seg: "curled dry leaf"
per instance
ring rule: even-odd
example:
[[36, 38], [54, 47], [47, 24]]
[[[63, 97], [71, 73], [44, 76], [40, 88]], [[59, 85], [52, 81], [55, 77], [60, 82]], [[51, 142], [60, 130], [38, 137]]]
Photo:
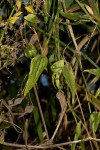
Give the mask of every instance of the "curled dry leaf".
[[[22, 103], [22, 100], [25, 98], [19, 98], [15, 99], [14, 103], [13, 100], [9, 100], [8, 102], [8, 106], [6, 106], [10, 109], [8, 110], [12, 110], [13, 107]], [[6, 103], [6, 105], [7, 105], [7, 104]]]
[[16, 98], [14, 102], [11, 100], [10, 99], [8, 103], [11, 108], [14, 106], [21, 104], [23, 99], [25, 98], [17, 98], [17, 100]]
[[66, 99], [64, 93], [60, 91], [58, 91], [56, 95], [57, 99], [58, 98], [61, 108], [62, 111], [66, 105]]
[[20, 118], [27, 114], [27, 113], [31, 113], [33, 111], [34, 107], [33, 105], [28, 105], [27, 107], [26, 105], [25, 111], [17, 118]]
[[16, 100], [15, 98], [14, 105], [15, 106], [21, 104], [21, 103], [24, 98], [17, 98]]
[[29, 44], [34, 44], [38, 39], [38, 37], [36, 33], [32, 35], [30, 39]]
[[34, 107], [32, 106], [34, 105], [28, 105], [30, 106], [26, 106], [25, 111], [25, 115], [27, 113], [31, 113], [32, 112]]

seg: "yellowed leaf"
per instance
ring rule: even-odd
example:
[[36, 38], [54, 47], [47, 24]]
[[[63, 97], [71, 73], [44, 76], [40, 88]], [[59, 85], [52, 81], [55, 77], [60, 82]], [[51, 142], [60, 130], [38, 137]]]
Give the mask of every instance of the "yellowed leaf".
[[34, 11], [32, 5], [28, 5], [30, 6], [26, 6], [25, 9], [30, 13], [34, 13]]
[[20, 17], [11, 17], [9, 20], [10, 23], [14, 24], [19, 18]]
[[4, 142], [5, 135], [5, 131], [0, 131], [0, 144], [3, 144]]
[[19, 11], [13, 15], [15, 16], [13, 17], [19, 17], [22, 13], [23, 12]]
[[21, 0], [17, 0], [16, 3], [16, 4], [19, 10], [21, 7]]
[[25, 111], [25, 113], [31, 113], [33, 111], [34, 107], [33, 105], [28, 105], [30, 106], [26, 106]]
[[94, 107], [100, 111], [100, 100], [96, 98], [91, 94], [87, 95], [89, 94], [86, 94], [86, 100], [94, 105]]
[[92, 8], [89, 6], [85, 4], [85, 7], [91, 16], [92, 15], [94, 14]]

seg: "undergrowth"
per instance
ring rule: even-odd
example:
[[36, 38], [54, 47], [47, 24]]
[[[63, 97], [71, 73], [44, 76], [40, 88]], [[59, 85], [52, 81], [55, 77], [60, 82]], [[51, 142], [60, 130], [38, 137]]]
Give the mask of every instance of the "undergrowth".
[[81, 150], [99, 150], [100, 148], [100, 96], [100, 40], [100, 2], [97, 0], [5, 0], [1, 0], [0, 5], [0, 146], [2, 150], [44, 149]]

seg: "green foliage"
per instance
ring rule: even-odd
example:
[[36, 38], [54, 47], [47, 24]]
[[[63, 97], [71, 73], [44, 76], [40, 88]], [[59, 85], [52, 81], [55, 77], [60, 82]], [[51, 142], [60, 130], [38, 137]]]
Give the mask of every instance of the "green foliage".
[[94, 134], [97, 130], [98, 126], [100, 123], [100, 112], [95, 113], [97, 112], [93, 112], [90, 116], [90, 123], [92, 127], [93, 132]]
[[38, 81], [39, 77], [44, 70], [45, 69], [46, 69], [48, 62], [47, 58], [46, 57], [41, 55], [38, 55], [31, 60], [30, 70], [28, 78], [25, 89], [24, 94], [25, 97], [36, 83]]
[[77, 13], [67, 13], [61, 12], [61, 15], [66, 18], [74, 21], [78, 21], [79, 19], [80, 14], [76, 12]]
[[62, 60], [55, 62], [51, 67], [51, 71], [53, 72], [52, 76], [52, 80], [53, 84], [57, 86], [58, 90], [59, 89], [61, 88], [60, 83], [60, 78], [64, 65], [64, 60]]
[[43, 139], [43, 134], [42, 125], [40, 121], [39, 112], [37, 107], [34, 107], [33, 113], [35, 122], [38, 135], [41, 142], [43, 142], [44, 138]]
[[94, 75], [99, 78], [100, 78], [100, 68], [96, 69], [92, 69], [84, 70], [84, 72], [89, 72], [89, 73]]
[[[81, 135], [81, 121], [78, 123], [77, 123], [75, 136], [74, 137], [74, 141], [77, 141]], [[75, 148], [76, 144], [74, 144], [73, 143], [72, 148], [71, 150], [75, 150]]]
[[[100, 49], [99, 51], [100, 40], [99, 36], [100, 30], [100, 2], [97, 0], [35, 0], [6, 0], [8, 1], [1, 0], [0, 5], [0, 136], [0, 144], [4, 146], [6, 142], [20, 144], [26, 143], [25, 144], [24, 148], [28, 149], [28, 144], [32, 146], [31, 144], [39, 146], [45, 149], [44, 144], [45, 142], [50, 149], [51, 144], [65, 142], [66, 145], [55, 146], [55, 148], [73, 150], [78, 149], [87, 150], [94, 149], [99, 150], [100, 145], [96, 140], [99, 136], [100, 114], [99, 115], [100, 107]], [[80, 142], [87, 137], [93, 137], [94, 141], [88, 139], [88, 144], [84, 144], [87, 139], [82, 142]], [[71, 144], [66, 142], [68, 141], [72, 142], [72, 140], [75, 142]], [[3, 146], [1, 150], [6, 148]], [[43, 143], [43, 145], [39, 144]]]
[[39, 23], [40, 22], [36, 15], [32, 14], [28, 14], [28, 15], [24, 17], [25, 20], [29, 22], [34, 24], [35, 23]]
[[71, 91], [72, 95], [72, 103], [74, 103], [75, 93], [75, 78], [72, 71], [68, 65], [69, 64], [66, 64], [63, 69], [63, 76], [64, 74], [66, 84], [67, 84]]
[[25, 50], [25, 55], [27, 58], [31, 58], [36, 56], [37, 52], [37, 51], [34, 45], [30, 44], [28, 44]]

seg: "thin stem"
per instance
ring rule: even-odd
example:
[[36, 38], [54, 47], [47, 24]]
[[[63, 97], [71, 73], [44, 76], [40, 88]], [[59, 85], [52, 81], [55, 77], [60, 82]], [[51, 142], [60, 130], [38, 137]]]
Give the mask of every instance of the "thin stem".
[[[66, 142], [57, 144], [48, 144], [34, 145], [27, 145], [27, 146], [29, 149], [45, 149], [43, 148], [47, 149], [51, 148], [55, 148], [59, 146], [65, 146], [73, 144], [78, 144], [79, 143], [91, 141], [95, 141], [100, 143], [100, 139], [92, 138], [93, 137], [89, 137], [87, 138], [75, 141]], [[4, 142], [2, 145], [4, 145], [8, 147], [24, 148], [26, 148], [26, 146], [26, 145], [18, 144]]]
[[45, 121], [42, 110], [40, 103], [40, 102], [37, 91], [36, 86], [34, 86], [34, 90], [37, 102], [39, 109], [42, 121], [46, 134], [48, 141], [49, 139], [48, 130], [47, 129]]
[[[84, 126], [87, 132], [88, 136], [89, 138], [90, 136], [90, 134], [88, 130], [86, 121], [84, 115], [81, 105], [77, 92], [76, 93], [76, 94], [79, 105], [83, 119], [84, 123]], [[90, 145], [92, 150], [93, 150], [92, 142], [90, 140]]]

